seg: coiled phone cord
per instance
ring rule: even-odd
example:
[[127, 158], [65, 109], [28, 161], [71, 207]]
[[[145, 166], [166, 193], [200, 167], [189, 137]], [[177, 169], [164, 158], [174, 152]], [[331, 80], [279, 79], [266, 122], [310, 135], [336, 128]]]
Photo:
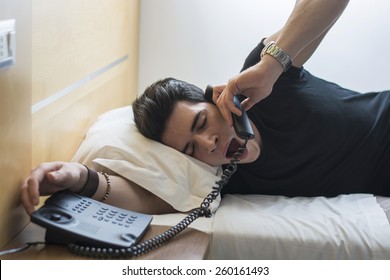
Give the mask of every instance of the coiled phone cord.
[[181, 221], [179, 223], [163, 233], [154, 237], [151, 239], [130, 247], [118, 248], [101, 248], [78, 245], [73, 243], [68, 245], [68, 249], [75, 254], [87, 257], [100, 258], [126, 258], [135, 256], [139, 256], [163, 245], [185, 229], [195, 220], [200, 217], [205, 217], [209, 218], [212, 216], [210, 208], [211, 204], [219, 195], [222, 189], [228, 182], [230, 178], [235, 172], [237, 169], [237, 162], [239, 162], [239, 158], [246, 150], [246, 145], [248, 140], [246, 140], [242, 147], [239, 148], [234, 154], [228, 165], [224, 170], [220, 180], [214, 183], [218, 186], [214, 186], [212, 191], [208, 194], [199, 207], [194, 209]]

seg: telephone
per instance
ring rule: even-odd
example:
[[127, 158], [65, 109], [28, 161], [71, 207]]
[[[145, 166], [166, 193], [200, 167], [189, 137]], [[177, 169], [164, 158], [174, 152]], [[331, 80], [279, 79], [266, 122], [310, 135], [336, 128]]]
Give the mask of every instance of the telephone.
[[86, 245], [98, 247], [111, 247], [115, 248], [132, 246], [142, 237], [152, 220], [152, 216], [122, 209], [78, 195], [69, 191], [62, 191], [54, 194], [48, 198], [43, 206], [32, 214], [31, 221], [46, 228], [45, 240], [50, 243], [61, 244], [67, 244], [77, 242], [81, 242]]
[[[245, 141], [243, 145], [233, 156], [230, 162], [224, 170], [220, 180], [214, 183], [216, 184], [198, 208], [193, 209], [182, 221], [167, 231], [149, 240], [138, 244], [139, 239], [143, 236], [152, 220], [152, 216], [122, 209], [75, 194], [68, 191], [64, 191], [53, 194], [42, 207], [32, 214], [31, 221], [46, 228], [45, 240], [50, 243], [63, 244], [68, 244], [68, 248], [73, 252], [80, 255], [91, 257], [122, 257], [137, 256], [154, 249], [166, 242], [185, 229], [195, 220], [200, 217], [211, 217], [210, 205], [219, 195], [221, 190], [236, 170], [240, 155], [246, 150], [247, 141], [255, 138], [246, 112], [241, 108], [239, 100], [235, 97], [234, 103], [242, 112], [241, 118], [233, 114], [234, 126], [237, 135]], [[211, 100], [213, 90], [211, 86], [208, 86], [205, 93], [207, 99]]]

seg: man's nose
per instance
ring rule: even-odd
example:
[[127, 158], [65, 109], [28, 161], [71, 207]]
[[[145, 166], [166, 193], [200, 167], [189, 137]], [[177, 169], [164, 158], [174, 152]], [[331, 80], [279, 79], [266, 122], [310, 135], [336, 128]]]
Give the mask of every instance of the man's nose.
[[203, 134], [199, 134], [197, 135], [196, 136], [196, 140], [200, 146], [204, 148], [209, 153], [211, 153], [215, 151], [217, 145], [218, 137], [217, 135], [209, 135]]

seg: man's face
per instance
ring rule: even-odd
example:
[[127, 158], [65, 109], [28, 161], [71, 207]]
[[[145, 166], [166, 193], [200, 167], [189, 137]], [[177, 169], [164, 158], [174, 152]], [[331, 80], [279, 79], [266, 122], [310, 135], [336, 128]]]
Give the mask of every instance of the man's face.
[[[245, 142], [235, 134], [233, 127], [229, 127], [216, 106], [210, 103], [193, 103], [185, 101], [179, 101], [176, 104], [171, 115], [166, 124], [166, 127], [162, 136], [162, 142], [166, 145], [211, 165], [216, 166], [229, 163], [234, 152]], [[240, 163], [246, 163], [254, 161], [260, 155], [259, 136], [255, 127], [254, 128], [257, 139], [248, 141], [247, 150], [240, 158]]]

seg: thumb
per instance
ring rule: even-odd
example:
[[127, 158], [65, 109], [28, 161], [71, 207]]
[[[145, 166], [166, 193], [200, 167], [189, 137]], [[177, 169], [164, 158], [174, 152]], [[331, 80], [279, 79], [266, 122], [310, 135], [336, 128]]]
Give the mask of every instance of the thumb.
[[246, 98], [241, 104], [243, 109], [246, 111], [253, 107], [256, 103], [256, 102], [249, 98]]

